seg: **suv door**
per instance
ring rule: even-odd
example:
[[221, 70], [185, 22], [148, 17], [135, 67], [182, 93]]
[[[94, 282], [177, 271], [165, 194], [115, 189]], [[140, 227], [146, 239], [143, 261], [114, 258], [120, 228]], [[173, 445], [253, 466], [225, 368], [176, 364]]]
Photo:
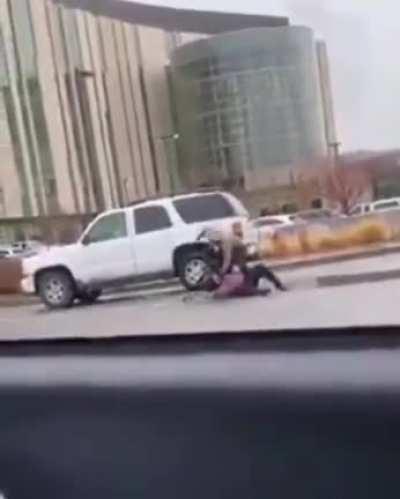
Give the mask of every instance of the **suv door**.
[[175, 245], [173, 224], [167, 211], [162, 205], [151, 205], [135, 208], [133, 213], [135, 236], [133, 245], [134, 249], [137, 268], [139, 274], [155, 274], [173, 271], [173, 252]]
[[79, 275], [80, 273], [84, 282], [104, 282], [129, 278], [135, 274], [135, 267], [134, 254], [132, 244], [132, 238], [129, 234], [129, 229], [125, 212], [124, 211], [107, 214], [96, 220], [86, 233], [82, 239], [82, 256]]

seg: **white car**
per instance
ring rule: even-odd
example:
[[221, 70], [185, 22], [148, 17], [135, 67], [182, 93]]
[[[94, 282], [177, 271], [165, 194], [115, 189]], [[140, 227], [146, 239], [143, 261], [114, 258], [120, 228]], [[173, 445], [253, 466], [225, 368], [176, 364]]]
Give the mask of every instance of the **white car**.
[[18, 246], [14, 244], [6, 246], [0, 246], [0, 258], [22, 258], [25, 254], [23, 249]]
[[210, 264], [207, 252], [207, 243], [198, 239], [203, 230], [211, 227], [223, 232], [231, 228], [232, 223], [239, 221], [246, 225], [248, 218], [248, 213], [239, 200], [232, 195], [224, 192], [212, 192], [183, 195], [144, 201], [125, 208], [110, 210], [98, 216], [87, 228], [77, 243], [68, 246], [52, 247], [47, 251], [23, 260], [23, 279], [21, 284], [24, 292], [38, 294], [43, 302], [50, 308], [68, 308], [76, 298], [86, 302], [95, 301], [104, 287], [112, 287], [126, 282], [163, 275], [179, 276], [184, 286], [191, 291], [199, 288]]
[[400, 198], [392, 198], [388, 199], [384, 199], [377, 201], [369, 203], [362, 203], [357, 205], [351, 210], [350, 215], [353, 216], [359, 216], [367, 214], [375, 213], [380, 212], [385, 212], [400, 209]]
[[22, 242], [17, 242], [7, 246], [0, 246], [0, 258], [26, 258], [37, 254], [46, 249], [46, 246], [39, 242], [35, 241], [24, 241]]
[[260, 242], [264, 237], [269, 237], [273, 236], [278, 229], [289, 226], [294, 225], [294, 223], [290, 215], [278, 215], [274, 216], [266, 216], [257, 218], [253, 222], [253, 226], [257, 234], [257, 238]]
[[0, 258], [11, 258], [15, 256], [16, 256], [15, 252], [11, 246], [0, 246]]
[[12, 246], [13, 251], [21, 258], [26, 258], [35, 255], [45, 250], [49, 247], [39, 241], [33, 240], [27, 240], [13, 243]]

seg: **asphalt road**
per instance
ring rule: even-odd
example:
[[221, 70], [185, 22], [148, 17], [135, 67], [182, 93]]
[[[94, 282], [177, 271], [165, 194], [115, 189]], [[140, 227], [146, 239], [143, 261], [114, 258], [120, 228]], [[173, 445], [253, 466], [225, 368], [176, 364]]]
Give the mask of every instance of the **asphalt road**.
[[215, 301], [207, 295], [182, 293], [174, 296], [139, 298], [135, 295], [110, 296], [93, 306], [77, 306], [65, 311], [49, 312], [40, 305], [0, 309], [0, 339], [64, 337], [86, 337], [147, 334], [188, 333], [222, 331], [269, 330], [366, 325], [400, 325], [400, 279], [375, 283], [314, 289], [299, 284], [286, 293], [275, 292], [268, 297]]

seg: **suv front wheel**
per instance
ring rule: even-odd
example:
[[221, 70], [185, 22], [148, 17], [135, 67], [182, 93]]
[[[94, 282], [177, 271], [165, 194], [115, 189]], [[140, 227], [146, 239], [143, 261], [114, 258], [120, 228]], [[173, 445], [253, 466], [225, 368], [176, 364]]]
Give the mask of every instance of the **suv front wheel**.
[[56, 309], [67, 308], [71, 306], [75, 298], [75, 286], [72, 278], [66, 271], [60, 270], [49, 270], [44, 272], [39, 276], [38, 285], [38, 293], [43, 303], [50, 309]]
[[182, 284], [188, 291], [196, 291], [206, 289], [207, 285], [206, 283], [207, 277], [211, 272], [211, 262], [205, 253], [198, 251], [192, 251], [194, 252], [189, 252], [184, 255], [179, 263], [179, 277]]

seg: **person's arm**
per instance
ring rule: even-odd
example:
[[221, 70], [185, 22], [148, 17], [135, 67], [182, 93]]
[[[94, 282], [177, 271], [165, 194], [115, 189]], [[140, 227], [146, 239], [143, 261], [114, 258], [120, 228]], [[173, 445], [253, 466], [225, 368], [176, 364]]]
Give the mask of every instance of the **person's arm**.
[[225, 238], [221, 241], [221, 245], [223, 254], [222, 275], [223, 274], [227, 273], [231, 264], [232, 254], [233, 243], [231, 239]]

